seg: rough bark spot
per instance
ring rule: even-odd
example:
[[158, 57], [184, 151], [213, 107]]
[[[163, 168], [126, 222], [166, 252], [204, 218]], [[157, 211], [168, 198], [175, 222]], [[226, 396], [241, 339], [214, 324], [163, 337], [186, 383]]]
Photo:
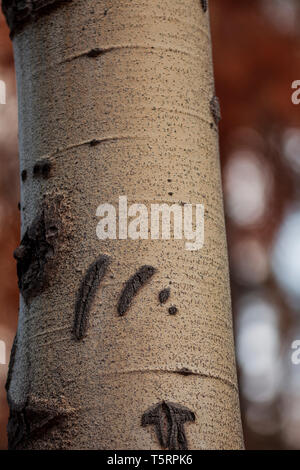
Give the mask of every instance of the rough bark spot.
[[173, 305], [174, 306], [171, 306], [168, 310], [169, 314], [172, 315], [176, 315], [178, 311], [177, 307]]
[[174, 450], [187, 450], [188, 446], [184, 428], [184, 424], [189, 421], [195, 422], [195, 414], [186, 407], [169, 402], [163, 401], [150, 408], [143, 414], [141, 423], [143, 427], [154, 424], [157, 437], [160, 444], [163, 449]]
[[201, 5], [204, 12], [205, 13], [207, 11], [208, 7], [208, 0], [201, 0]]
[[46, 270], [46, 266], [49, 260], [54, 257], [55, 247], [55, 243], [59, 233], [60, 221], [56, 215], [56, 206], [44, 204], [39, 215], [38, 214], [32, 223], [27, 229], [21, 241], [20, 245], [14, 252], [14, 256], [17, 261], [17, 265], [18, 285], [21, 293], [26, 303], [42, 291], [46, 283], [47, 275]]
[[74, 333], [77, 340], [81, 340], [86, 334], [88, 326], [88, 317], [92, 302], [99, 285], [105, 274], [110, 261], [110, 258], [106, 255], [102, 255], [94, 262], [88, 268], [85, 275], [82, 280], [78, 291], [75, 306]]
[[156, 270], [153, 266], [144, 265], [127, 281], [123, 290], [120, 297], [118, 305], [118, 312], [120, 316], [123, 316], [127, 311], [130, 305], [133, 298], [144, 284], [153, 276]]
[[48, 160], [42, 160], [44, 161], [40, 161], [35, 164], [33, 170], [33, 177], [41, 177], [44, 179], [45, 179], [49, 178], [52, 166], [52, 163]]
[[23, 25], [27, 23], [32, 20], [36, 20], [38, 18], [42, 15], [48, 13], [55, 8], [64, 3], [70, 2], [73, 0], [2, 0], [2, 9], [7, 21], [9, 27], [11, 31], [11, 37], [23, 27]]
[[166, 303], [169, 298], [170, 294], [170, 288], [166, 288], [162, 290], [159, 293], [159, 302], [162, 304]]
[[221, 113], [219, 100], [217, 96], [215, 96], [211, 99], [210, 103], [210, 107], [211, 113], [214, 119], [215, 124], [218, 126], [219, 122], [221, 119]]

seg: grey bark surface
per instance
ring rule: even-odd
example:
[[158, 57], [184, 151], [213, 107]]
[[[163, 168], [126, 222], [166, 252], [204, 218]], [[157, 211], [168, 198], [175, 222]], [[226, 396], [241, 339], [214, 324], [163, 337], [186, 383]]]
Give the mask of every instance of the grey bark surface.
[[[22, 282], [18, 335], [9, 377], [8, 395], [11, 412], [9, 427], [10, 447], [20, 449], [160, 449], [164, 447], [199, 449], [239, 449], [243, 447], [233, 339], [227, 255], [219, 161], [217, 122], [215, 99], [207, 2], [196, 0], [135, 0], [11, 1], [1, 2], [12, 30], [18, 88], [20, 169], [22, 176], [21, 197], [22, 243], [15, 253]], [[96, 235], [96, 206], [105, 202], [117, 205], [120, 194], [128, 196], [128, 203], [201, 203], [205, 204], [205, 240], [203, 250], [185, 251], [184, 240], [99, 240]], [[145, 283], [133, 276], [144, 266], [154, 270]], [[120, 294], [126, 292], [126, 314], [120, 314]], [[169, 287], [171, 296], [161, 303], [159, 293]], [[161, 434], [158, 423], [168, 423], [167, 436]], [[74, 310], [78, 312], [77, 330], [74, 336]], [[103, 272], [97, 261], [109, 258]], [[82, 292], [83, 303], [78, 302], [78, 293]]]

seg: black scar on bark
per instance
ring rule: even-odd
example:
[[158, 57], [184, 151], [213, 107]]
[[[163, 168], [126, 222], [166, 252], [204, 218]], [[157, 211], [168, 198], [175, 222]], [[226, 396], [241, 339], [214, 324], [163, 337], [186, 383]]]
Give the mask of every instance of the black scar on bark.
[[14, 252], [14, 257], [17, 261], [17, 267], [18, 283], [19, 289], [26, 303], [41, 292], [45, 286], [47, 277], [46, 272], [46, 266], [48, 262], [54, 255], [54, 249], [55, 241], [58, 235], [58, 222], [46, 217], [46, 210], [42, 209], [40, 214], [34, 219], [32, 223], [27, 229], [21, 241], [20, 245]]
[[91, 147], [97, 146], [100, 142], [100, 140], [94, 139], [89, 142]]
[[21, 174], [21, 178], [23, 182], [25, 182], [27, 178], [27, 171], [28, 170], [24, 169]]
[[13, 370], [15, 362], [16, 353], [17, 349], [18, 337], [17, 333], [16, 333], [12, 346], [11, 350], [7, 377], [5, 385], [5, 389], [8, 395], [13, 372]]
[[188, 450], [188, 445], [185, 433], [184, 426], [186, 422], [195, 422], [195, 414], [185, 406], [165, 401], [158, 403], [150, 408], [143, 414], [141, 422], [142, 426], [153, 425], [155, 426], [155, 430], [159, 443], [163, 449], [174, 450]]
[[35, 437], [39, 437], [47, 431], [56, 426], [62, 423], [62, 421], [66, 418], [68, 413], [63, 409], [52, 407], [46, 404], [42, 405], [28, 402], [24, 405], [17, 405], [10, 401], [10, 413], [7, 427], [8, 443], [8, 450], [16, 450], [19, 444], [24, 441]]
[[185, 376], [194, 375], [194, 374], [190, 369], [186, 368], [183, 368], [177, 371], [176, 372], [181, 375]]
[[210, 110], [214, 120], [214, 121], [217, 127], [221, 118], [221, 113], [219, 100], [217, 96], [213, 96], [213, 97], [210, 102]]
[[170, 288], [166, 288], [162, 290], [159, 293], [159, 302], [162, 304], [166, 303], [169, 298], [170, 294]]
[[33, 172], [33, 177], [41, 177], [44, 179], [45, 179], [49, 178], [52, 166], [52, 163], [48, 160], [41, 160], [34, 165]]
[[16, 33], [22, 30], [23, 26], [28, 22], [37, 20], [41, 16], [49, 13], [61, 5], [65, 3], [69, 3], [73, 0], [6, 0], [2, 0], [2, 9], [4, 14], [6, 18], [7, 23], [11, 31], [10, 34], [11, 38]]
[[127, 281], [119, 299], [117, 310], [119, 315], [122, 316], [126, 313], [130, 305], [133, 298], [144, 284], [153, 276], [156, 271], [154, 267], [148, 265], [144, 265]]
[[86, 56], [92, 58], [98, 57], [100, 55], [104, 52], [102, 49], [98, 48], [93, 48], [95, 49], [92, 49], [86, 53]]
[[96, 292], [106, 272], [108, 266], [110, 262], [110, 258], [106, 255], [101, 255], [98, 259], [91, 264], [87, 270], [82, 280], [79, 288], [77, 292], [75, 307], [74, 329], [73, 331], [76, 339], [79, 340], [83, 339], [87, 332], [89, 311]]
[[61, 407], [53, 406], [47, 401], [44, 403], [37, 403], [29, 399], [28, 389], [25, 393], [23, 402], [17, 404], [12, 398], [10, 391], [10, 386], [14, 369], [16, 354], [18, 346], [18, 334], [16, 334], [12, 347], [9, 364], [7, 379], [5, 386], [10, 411], [7, 428], [8, 442], [8, 450], [14, 450], [23, 441], [30, 438], [34, 438], [36, 432], [38, 437], [48, 429], [62, 422], [67, 417], [67, 410]]
[[171, 306], [168, 310], [169, 314], [172, 315], [176, 315], [178, 311], [177, 307], [173, 305], [174, 306]]
[[208, 0], [201, 0], [201, 5], [204, 12], [205, 13], [207, 11], [208, 7]]

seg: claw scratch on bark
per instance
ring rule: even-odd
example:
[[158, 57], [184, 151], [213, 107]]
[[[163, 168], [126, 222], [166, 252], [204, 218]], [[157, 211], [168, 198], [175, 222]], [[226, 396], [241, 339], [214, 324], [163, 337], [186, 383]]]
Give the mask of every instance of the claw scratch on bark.
[[102, 255], [89, 266], [78, 290], [75, 307], [74, 334], [77, 340], [81, 340], [86, 334], [88, 326], [88, 317], [92, 302], [99, 285], [105, 274], [110, 261], [110, 258], [106, 255]]
[[144, 265], [127, 281], [123, 290], [120, 297], [118, 305], [118, 312], [120, 316], [123, 316], [127, 311], [130, 305], [133, 298], [137, 293], [142, 286], [153, 276], [156, 270], [152, 266]]

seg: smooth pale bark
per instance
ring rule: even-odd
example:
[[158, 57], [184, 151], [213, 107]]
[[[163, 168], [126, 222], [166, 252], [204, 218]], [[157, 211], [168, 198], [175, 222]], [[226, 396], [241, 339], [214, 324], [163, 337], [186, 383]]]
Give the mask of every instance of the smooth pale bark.
[[[219, 162], [218, 137], [211, 104], [214, 94], [209, 16], [200, 0], [74, 0], [70, 2], [33, 1], [16, 19], [18, 1], [5, 1], [4, 6], [12, 29], [18, 87], [20, 164], [22, 176], [21, 203], [23, 243], [16, 253], [23, 278], [17, 345], [10, 369], [8, 396], [11, 408], [10, 445], [20, 449], [161, 449], [153, 424], [142, 427], [142, 417], [149, 408], [163, 401], [186, 407], [195, 414], [195, 420], [183, 424], [189, 449], [238, 449], [243, 447], [234, 352], [227, 258]], [[150, 209], [150, 203], [201, 203], [205, 205], [205, 243], [200, 251], [187, 251], [184, 240], [99, 240], [96, 235], [96, 208], [101, 203], [118, 204], [119, 195], [128, 196], [128, 204], [143, 203]], [[109, 264], [91, 304], [86, 334], [83, 339], [77, 339], [73, 330], [76, 293], [88, 269], [101, 255], [109, 256]], [[143, 265], [154, 267], [155, 273], [137, 294], [125, 315], [120, 317], [117, 308], [121, 292], [127, 280]], [[164, 305], [159, 302], [158, 293], [170, 286], [170, 298]], [[177, 305], [177, 315], [168, 315], [170, 305]], [[35, 262], [23, 260], [27, 255], [33, 256]]]

